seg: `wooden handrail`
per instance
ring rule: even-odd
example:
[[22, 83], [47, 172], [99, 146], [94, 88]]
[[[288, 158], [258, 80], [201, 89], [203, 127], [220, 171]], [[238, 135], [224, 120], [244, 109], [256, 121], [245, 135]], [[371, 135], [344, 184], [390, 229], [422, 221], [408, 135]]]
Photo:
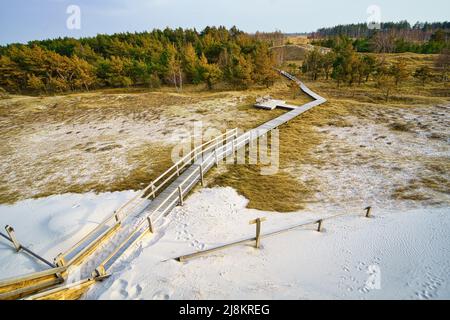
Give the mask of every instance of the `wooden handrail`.
[[[111, 215], [103, 221], [74, 245], [63, 253], [63, 257], [67, 257], [71, 253], [91, 236], [113, 219], [119, 220], [119, 214], [127, 213], [121, 218], [123, 219], [127, 217], [139, 204], [148, 199], [151, 195], [155, 196], [158, 191], [176, 175], [179, 173], [180, 168], [183, 169], [197, 156], [197, 152], [209, 144], [215, 142], [224, 137], [227, 137], [231, 133], [237, 134], [237, 128], [234, 128], [195, 148], [167, 170], [131, 199], [129, 200]], [[173, 173], [161, 183], [157, 187], [156, 184], [173, 170], [178, 168], [178, 171]], [[142, 196], [152, 188], [152, 185], [154, 188], [148, 197], [142, 198]], [[137, 200], [139, 201], [133, 205], [132, 205]], [[126, 208], [131, 205], [133, 207]], [[114, 227], [113, 225], [108, 230]]]
[[56, 267], [58, 268], [54, 268], [38, 272], [35, 272], [20, 276], [21, 277], [13, 277], [5, 279], [0, 281], [0, 287], [4, 287], [18, 282], [23, 282], [32, 280], [55, 274], [61, 273], [65, 271], [66, 271], [66, 267]]
[[[228, 153], [228, 145], [237, 139], [237, 128], [232, 130], [221, 135], [194, 149], [162, 174], [159, 178], [152, 182], [152, 183], [155, 188], [151, 193], [155, 193], [167, 183], [171, 181], [173, 177], [179, 173], [177, 172], [173, 173], [157, 186], [155, 186], [155, 183], [160, 181], [163, 177], [167, 175], [176, 168], [179, 170], [179, 165], [183, 163], [188, 163], [198, 156], [197, 151], [201, 149], [202, 161], [201, 165], [203, 165], [209, 161], [214, 154], [212, 153], [208, 155], [206, 159], [203, 159], [206, 151], [207, 152], [214, 149], [214, 145], [204, 149], [204, 146], [214, 142], [219, 141], [219, 139], [224, 137], [229, 138], [229, 134], [232, 133], [233, 140], [226, 143], [223, 147], [226, 150], [222, 153]], [[165, 198], [159, 205], [143, 218], [138, 224], [116, 248], [99, 266], [104, 268], [107, 264], [123, 247], [126, 244], [140, 231], [145, 223], [147, 223], [147, 218], [155, 214], [159, 214], [154, 220], [155, 223], [179, 200], [175, 197], [170, 203], [169, 202], [179, 190], [175, 190], [165, 197]], [[183, 180], [180, 184], [181, 187], [195, 175], [199, 174], [200, 166], [199, 166], [193, 170], [193, 172], [183, 179]], [[197, 182], [194, 180], [188, 187]], [[164, 207], [165, 207], [163, 211], [159, 211]], [[187, 162], [186, 159], [190, 159]]]
[[[319, 224], [320, 226], [318, 230], [320, 230], [322, 225], [323, 221], [334, 219], [340, 217], [346, 216], [348, 217], [356, 215], [355, 213], [345, 214], [347, 213], [342, 213], [315, 220], [293, 225], [284, 228], [269, 232], [265, 234], [261, 234], [260, 238], [266, 238], [278, 235], [287, 232], [300, 228], [314, 225]], [[255, 241], [257, 237], [254, 236], [238, 240], [208, 249], [195, 252], [184, 255], [174, 258], [177, 261], [181, 262], [204, 255], [217, 251], [229, 248], [230, 247]]]

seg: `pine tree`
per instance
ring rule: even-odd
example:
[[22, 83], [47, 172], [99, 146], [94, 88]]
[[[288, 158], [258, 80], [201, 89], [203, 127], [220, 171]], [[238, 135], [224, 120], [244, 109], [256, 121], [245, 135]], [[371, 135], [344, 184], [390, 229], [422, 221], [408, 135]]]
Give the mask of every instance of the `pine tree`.
[[208, 88], [208, 89], [212, 89], [214, 85], [215, 84], [221, 80], [222, 76], [222, 72], [217, 64], [209, 64], [205, 55], [202, 55], [201, 60], [200, 58], [199, 66], [201, 78], [206, 84]]
[[27, 76], [25, 71], [22, 71], [18, 64], [13, 61], [7, 56], [0, 56], [0, 86], [7, 90], [11, 92], [18, 92], [26, 87]]
[[391, 66], [390, 71], [391, 75], [394, 77], [395, 81], [395, 85], [397, 86], [402, 82], [408, 78], [409, 74], [407, 67], [407, 63], [406, 63], [405, 59], [399, 59], [395, 64]]
[[423, 87], [427, 81], [431, 78], [431, 70], [428, 66], [425, 66], [417, 68], [413, 76], [422, 82]]
[[323, 56], [322, 61], [322, 68], [325, 75], [325, 79], [328, 80], [331, 72], [332, 70], [333, 64], [336, 58], [336, 56], [334, 52], [332, 51], [330, 51]]
[[378, 61], [376, 58], [370, 55], [364, 55], [362, 58], [363, 63], [365, 66], [364, 70], [365, 82], [369, 81], [370, 76], [373, 75], [376, 70], [376, 67], [379, 62]]
[[317, 80], [319, 76], [323, 69], [323, 57], [322, 55], [316, 47], [314, 50], [308, 52], [305, 58], [305, 60], [302, 66], [302, 72], [310, 75], [311, 80]]
[[261, 45], [256, 49], [254, 59], [255, 60], [254, 65], [254, 74], [255, 74], [254, 78], [255, 82], [265, 85], [266, 87], [270, 87], [274, 83], [276, 78], [277, 78], [277, 74], [274, 69], [274, 61], [266, 45]]
[[166, 47], [167, 57], [167, 63], [166, 76], [165, 74], [166, 79], [170, 84], [174, 85], [177, 90], [182, 90], [183, 82], [181, 63], [177, 55], [177, 51], [174, 44], [170, 44]]
[[192, 44], [188, 43], [184, 48], [183, 53], [183, 67], [185, 74], [186, 72], [187, 80], [190, 82], [195, 84], [200, 82], [199, 68], [199, 64], [200, 62], [196, 52]]
[[45, 90], [45, 85], [41, 78], [38, 77], [33, 74], [28, 74], [27, 87], [31, 90], [36, 92], [40, 92], [44, 90]]
[[248, 88], [249, 86], [253, 84], [252, 76], [253, 68], [252, 64], [249, 58], [246, 58], [244, 55], [240, 54], [236, 55], [232, 58], [232, 72], [231, 77], [232, 75], [231, 81], [235, 86], [240, 87], [244, 89]]
[[72, 79], [71, 77], [72, 87], [79, 90], [89, 90], [96, 82], [95, 68], [90, 64], [86, 61], [74, 55], [71, 59]]
[[377, 86], [382, 92], [384, 96], [386, 102], [388, 102], [393, 90], [395, 89], [395, 79], [392, 75], [388, 73], [383, 73], [377, 80]]

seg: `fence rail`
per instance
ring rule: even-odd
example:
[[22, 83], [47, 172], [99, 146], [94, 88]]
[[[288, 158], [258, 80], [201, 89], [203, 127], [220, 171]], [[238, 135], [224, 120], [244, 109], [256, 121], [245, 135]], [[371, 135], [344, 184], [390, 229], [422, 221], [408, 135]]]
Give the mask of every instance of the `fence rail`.
[[[208, 249], [194, 252], [187, 254], [174, 258], [176, 260], [180, 262], [184, 262], [202, 256], [215, 252], [239, 245], [250, 243], [255, 241], [259, 241], [259, 238], [267, 238], [291, 231], [301, 228], [317, 225], [317, 231], [322, 233], [324, 222], [330, 220], [345, 216], [346, 217], [354, 216], [357, 214], [349, 214], [343, 213], [341, 214], [334, 215], [311, 221], [293, 225], [286, 227], [257, 236], [248, 237]], [[365, 217], [370, 219], [370, 206], [364, 210], [366, 210]], [[258, 244], [255, 246], [258, 247]]]
[[64, 282], [62, 275], [67, 269], [64, 267], [59, 267], [37, 272], [30, 273], [20, 277], [16, 277], [5, 279], [0, 282], [0, 300], [6, 300], [17, 299], [40, 290], [42, 290]]
[[[118, 229], [122, 221], [128, 217], [139, 205], [143, 203], [151, 197], [155, 199], [156, 197], [165, 186], [184, 171], [190, 163], [195, 161], [199, 155], [203, 156], [205, 152], [211, 149], [211, 144], [216, 145], [231, 135], [237, 135], [237, 127], [201, 145], [196, 147], [162, 174], [136, 195], [122, 206], [106, 219], [97, 226], [74, 245], [60, 255], [64, 260], [66, 265], [69, 266], [78, 262], [80, 257], [84, 256], [93, 246], [105, 240], [106, 236]], [[113, 221], [113, 225], [107, 227], [107, 225]], [[70, 257], [74, 252], [76, 252], [76, 256]], [[107, 229], [101, 232], [103, 227]]]
[[[170, 169], [165, 172], [162, 176], [171, 176], [171, 170], [178, 167], [184, 162], [190, 163], [194, 166], [191, 172], [180, 181], [177, 182], [177, 188], [175, 188], [169, 193], [164, 195], [160, 203], [143, 217], [140, 220], [136, 227], [132, 229], [122, 241], [97, 267], [94, 275], [100, 276], [106, 274], [110, 269], [113, 264], [123, 253], [126, 248], [130, 247], [142, 238], [145, 234], [154, 232], [154, 225], [172, 209], [177, 204], [182, 204], [184, 196], [200, 181], [205, 173], [213, 166], [230, 154], [236, 151], [237, 145], [236, 141], [239, 139], [238, 133], [236, 128], [220, 136], [193, 150]], [[176, 175], [180, 178], [180, 173]], [[161, 183], [166, 185], [166, 182]]]

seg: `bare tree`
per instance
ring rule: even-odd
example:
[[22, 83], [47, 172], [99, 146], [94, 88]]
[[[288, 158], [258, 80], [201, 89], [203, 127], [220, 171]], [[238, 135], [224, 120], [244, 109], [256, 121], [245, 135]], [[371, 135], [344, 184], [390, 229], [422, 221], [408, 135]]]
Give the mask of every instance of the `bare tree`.
[[440, 55], [438, 57], [435, 62], [435, 66], [436, 68], [439, 72], [441, 76], [441, 81], [444, 82], [448, 81], [448, 75], [450, 64], [450, 49], [444, 49]]
[[381, 31], [374, 35], [371, 41], [371, 45], [374, 51], [378, 53], [391, 53], [394, 51], [395, 45], [395, 37], [393, 33], [391, 32], [385, 32]]

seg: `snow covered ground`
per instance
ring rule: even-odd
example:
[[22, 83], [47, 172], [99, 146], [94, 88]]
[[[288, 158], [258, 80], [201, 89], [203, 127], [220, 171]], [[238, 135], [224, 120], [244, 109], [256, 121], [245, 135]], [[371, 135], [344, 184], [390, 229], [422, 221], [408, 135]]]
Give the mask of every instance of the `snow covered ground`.
[[[321, 127], [320, 132], [327, 137], [313, 152], [326, 165], [293, 167], [290, 173], [301, 180], [317, 179], [320, 187], [312, 202], [302, 211], [286, 214], [246, 209], [247, 200], [231, 188], [209, 188], [195, 192], [159, 226], [154, 236], [145, 238], [113, 267], [113, 277], [91, 288], [85, 299], [316, 299], [450, 299], [450, 196], [448, 185], [450, 147], [447, 120], [448, 107], [434, 109], [400, 110], [392, 114], [393, 120], [405, 119], [414, 124], [411, 130], [398, 132], [371, 120], [348, 121], [357, 124], [349, 127]], [[15, 227], [17, 236], [22, 243], [50, 260], [73, 244], [135, 193], [131, 191], [99, 194], [67, 194], [34, 200], [20, 201], [13, 205], [0, 205], [0, 227], [9, 224]], [[178, 263], [172, 258], [251, 236], [256, 228], [247, 222], [257, 217], [267, 217], [262, 233], [344, 212], [350, 215], [326, 222], [324, 233], [315, 232], [313, 227], [292, 231], [263, 240], [261, 249], [257, 250], [250, 245], [238, 246], [184, 263]], [[0, 238], [0, 279], [42, 269], [46, 267], [21, 253], [15, 253], [10, 244]], [[373, 205], [374, 219], [363, 218], [365, 205]], [[421, 123], [428, 123], [433, 132], [423, 131]], [[413, 121], [408, 120], [411, 114], [415, 115]]]
[[[93, 193], [83, 194], [71, 194], [57, 195], [46, 198], [25, 200], [12, 205], [0, 205], [0, 225], [4, 234], [3, 226], [10, 225], [15, 229], [15, 233], [20, 243], [44, 257], [49, 261], [81, 239], [85, 234], [108, 216], [122, 204], [132, 197], [136, 193], [128, 191], [128, 192], [105, 193], [98, 195]], [[0, 279], [11, 277], [27, 273], [47, 269], [46, 265], [22, 253], [17, 254], [9, 242], [1, 237], [0, 242]]]
[[[117, 263], [111, 278], [93, 287], [86, 295], [86, 299], [334, 299], [450, 299], [450, 207], [427, 208], [402, 211], [382, 210], [375, 206], [373, 219], [364, 218], [362, 209], [348, 211], [349, 215], [325, 222], [324, 233], [318, 233], [313, 226], [292, 231], [263, 240], [260, 251], [249, 245], [234, 247], [183, 263], [176, 262], [172, 258], [199, 250], [209, 248], [253, 235], [255, 227], [247, 223], [258, 216], [269, 218], [263, 225], [263, 233], [337, 214], [334, 209], [318, 211], [314, 209], [291, 214], [271, 213], [246, 208], [247, 200], [231, 188], [213, 188], [198, 191], [187, 200], [184, 207], [177, 207], [168, 220], [158, 230], [154, 237], [148, 236]], [[72, 244], [121, 203], [133, 196], [133, 192], [53, 196], [45, 199], [23, 201], [11, 206], [0, 206], [0, 223], [13, 225], [21, 242], [49, 259]], [[17, 254], [7, 242], [0, 240], [0, 278], [7, 277], [43, 269], [42, 265], [23, 254]]]
[[247, 200], [230, 188], [203, 189], [190, 197], [184, 207], [178, 207], [172, 215], [172, 223], [157, 232], [154, 238], [149, 237], [112, 269], [115, 273], [110, 279], [94, 287], [87, 295], [87, 299], [298, 299], [427, 299], [450, 298], [450, 208], [418, 209], [402, 212], [380, 211], [374, 207], [374, 219], [365, 219], [360, 211], [351, 216], [327, 221], [323, 233], [316, 232], [313, 227], [289, 232], [262, 240], [262, 249], [258, 250], [249, 245], [238, 246], [183, 263], [177, 262], [171, 258], [246, 237], [254, 233], [254, 227], [247, 223], [252, 218], [266, 216], [269, 220], [263, 224], [263, 233], [326, 215], [326, 213], [306, 212], [286, 215], [246, 209]]

